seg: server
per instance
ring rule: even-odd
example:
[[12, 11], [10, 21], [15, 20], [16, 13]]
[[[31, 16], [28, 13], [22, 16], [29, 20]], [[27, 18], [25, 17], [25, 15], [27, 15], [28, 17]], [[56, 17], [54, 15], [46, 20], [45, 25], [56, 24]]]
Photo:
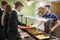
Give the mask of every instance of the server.
[[[55, 36], [56, 34], [55, 33], [55, 29], [53, 32], [54, 25], [55, 27], [57, 20], [58, 22], [58, 17], [55, 13], [51, 12], [50, 7], [50, 5], [45, 5], [44, 12], [43, 16], [41, 17], [48, 18], [52, 18], [56, 20], [52, 20], [54, 21], [50, 24], [52, 24], [51, 27], [52, 25], [51, 34]], [[48, 22], [44, 23], [45, 28], [44, 26], [45, 30], [43, 30], [47, 33], [49, 33], [49, 26], [50, 28], [49, 23], [51, 22]], [[39, 21], [39, 23], [32, 25], [32, 27], [41, 25], [42, 23], [42, 21]]]

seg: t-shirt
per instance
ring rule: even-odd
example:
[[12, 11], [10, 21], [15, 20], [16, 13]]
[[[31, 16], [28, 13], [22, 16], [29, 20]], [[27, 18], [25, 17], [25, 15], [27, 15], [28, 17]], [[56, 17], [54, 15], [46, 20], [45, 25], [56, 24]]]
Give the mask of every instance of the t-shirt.
[[[47, 18], [52, 18], [56, 20], [53, 20], [52, 24], [51, 22], [51, 27], [54, 27], [56, 23], [57, 19], [58, 21], [58, 16], [52, 12], [50, 12], [49, 15], [44, 14], [42, 17]], [[44, 23], [45, 29], [43, 30], [47, 33], [49, 33], [50, 21]]]
[[54, 19], [52, 25], [54, 26], [55, 25], [55, 21], [59, 20], [58, 19], [58, 17], [55, 13], [51, 12], [50, 11], [49, 15], [46, 15], [46, 14], [41, 17], [48, 18], [53, 18]]

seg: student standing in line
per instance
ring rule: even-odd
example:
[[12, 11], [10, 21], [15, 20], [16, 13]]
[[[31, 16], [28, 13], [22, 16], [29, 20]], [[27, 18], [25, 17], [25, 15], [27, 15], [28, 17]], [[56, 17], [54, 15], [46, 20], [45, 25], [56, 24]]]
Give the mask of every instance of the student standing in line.
[[[18, 31], [18, 25], [23, 26], [27, 26], [27, 25], [22, 23], [18, 21], [17, 12], [21, 11], [23, 7], [23, 4], [22, 3], [18, 1], [18, 2], [15, 3], [15, 10], [13, 10], [10, 20], [10, 25], [8, 33], [9, 34], [8, 37], [9, 35], [8, 40], [19, 40], [20, 36], [19, 32]], [[21, 39], [20, 38], [20, 40], [21, 40]]]
[[12, 9], [10, 5], [7, 5], [5, 10], [4, 11], [2, 15], [1, 23], [3, 27], [3, 31], [4, 39], [8, 39], [8, 29], [10, 24], [9, 20], [11, 19], [9, 17], [12, 13]]
[[2, 1], [1, 4], [2, 8], [0, 8], [0, 40], [3, 40], [3, 28], [1, 24], [1, 19], [3, 12], [5, 9], [8, 3], [6, 1]]

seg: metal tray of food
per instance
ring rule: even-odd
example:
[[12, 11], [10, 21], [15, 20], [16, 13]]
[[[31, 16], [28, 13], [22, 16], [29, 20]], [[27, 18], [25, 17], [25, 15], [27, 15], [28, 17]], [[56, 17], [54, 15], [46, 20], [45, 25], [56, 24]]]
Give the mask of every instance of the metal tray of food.
[[43, 34], [35, 35], [34, 36], [39, 39], [49, 39], [49, 35], [48, 35], [44, 33]]
[[46, 33], [40, 30], [38, 30], [34, 28], [28, 28], [30, 29], [26, 28], [25, 30], [31, 35], [35, 38], [39, 39], [40, 40], [49, 39], [49, 34]]
[[28, 32], [34, 35], [41, 34], [43, 34], [43, 32], [39, 30], [37, 30], [33, 28], [29, 29], [26, 29]]
[[49, 36], [47, 34], [40, 30], [37, 30], [33, 28], [29, 29], [25, 29], [35, 37], [38, 39], [49, 39]]

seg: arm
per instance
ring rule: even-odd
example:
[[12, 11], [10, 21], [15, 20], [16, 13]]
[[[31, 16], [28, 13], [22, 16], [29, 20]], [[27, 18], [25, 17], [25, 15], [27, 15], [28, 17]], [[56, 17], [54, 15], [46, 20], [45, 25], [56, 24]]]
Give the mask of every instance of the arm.
[[[39, 21], [39, 22], [31, 26], [32, 27], [36, 27], [42, 24], [43, 21]], [[45, 17], [45, 15], [41, 16], [44, 17]]]
[[58, 26], [59, 28], [60, 22], [58, 19], [57, 22], [55, 26], [51, 29], [51, 32], [53, 32]]
[[57, 23], [53, 28], [55, 29], [60, 25], [60, 21], [58, 19]]
[[52, 32], [60, 25], [58, 17], [56, 14], [53, 14], [52, 17], [56, 20], [54, 21], [58, 23], [54, 24], [56, 25], [52, 27], [54, 28], [51, 29], [51, 33]]
[[18, 27], [23, 26], [28, 27], [26, 28], [30, 28], [30, 25], [29, 24], [25, 24], [18, 21]]
[[39, 22], [31, 26], [32, 27], [36, 27], [42, 24], [42, 21], [39, 21]]
[[27, 25], [20, 22], [19, 21], [18, 19], [18, 25], [25, 26]]

